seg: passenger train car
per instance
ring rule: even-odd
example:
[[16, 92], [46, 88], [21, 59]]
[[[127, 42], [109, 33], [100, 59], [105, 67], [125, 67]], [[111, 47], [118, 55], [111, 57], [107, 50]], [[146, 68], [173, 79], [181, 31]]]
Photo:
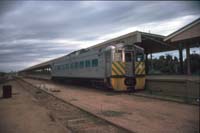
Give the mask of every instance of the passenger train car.
[[72, 53], [59, 60], [56, 61], [51, 64], [51, 73], [52, 79], [59, 79], [72, 80], [93, 83], [101, 83], [114, 90], [119, 91], [132, 91], [144, 89], [145, 81], [145, 72], [144, 53], [144, 49], [138, 46], [134, 45], [126, 45], [122, 43], [114, 45], [105, 47], [106, 48], [92, 49], [83, 49]]

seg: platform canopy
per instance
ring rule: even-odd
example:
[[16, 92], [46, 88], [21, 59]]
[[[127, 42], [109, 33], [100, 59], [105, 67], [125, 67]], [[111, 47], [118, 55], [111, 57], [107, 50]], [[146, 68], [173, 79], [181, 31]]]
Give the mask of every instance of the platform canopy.
[[101, 48], [106, 47], [110, 45], [115, 45], [121, 43], [133, 45], [134, 44], [139, 46], [145, 49], [145, 53], [152, 53], [168, 51], [176, 49], [176, 47], [174, 46], [169, 45], [166, 41], [165, 43], [164, 40], [165, 36], [160, 35], [156, 34], [147, 33], [139, 31], [135, 31], [115, 38], [98, 44], [93, 46], [89, 47], [89, 49], [96, 48]]
[[190, 48], [195, 47], [200, 47], [200, 18], [197, 19], [189, 24], [183, 27], [178, 30], [167, 36], [164, 40], [166, 42], [171, 46], [174, 46], [179, 48], [179, 57], [180, 61], [181, 71], [183, 74], [183, 56], [182, 52], [184, 48], [186, 49], [187, 65], [187, 74], [189, 75], [191, 74], [190, 65]]

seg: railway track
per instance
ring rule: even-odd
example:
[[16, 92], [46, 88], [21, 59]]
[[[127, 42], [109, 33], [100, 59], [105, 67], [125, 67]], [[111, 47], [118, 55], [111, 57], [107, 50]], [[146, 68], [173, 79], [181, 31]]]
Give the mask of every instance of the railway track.
[[51, 119], [51, 121], [56, 121], [58, 122], [65, 127], [69, 129], [73, 132], [85, 133], [89, 132], [102, 133], [124, 133], [131, 132], [128, 130], [113, 124], [101, 118], [97, 117], [92, 114], [70, 104], [66, 102], [61, 100], [55, 96], [51, 95], [46, 92], [27, 83], [20, 79], [16, 79], [16, 81], [22, 88], [30, 93], [35, 99], [38, 104], [46, 108], [50, 111], [49, 116]]

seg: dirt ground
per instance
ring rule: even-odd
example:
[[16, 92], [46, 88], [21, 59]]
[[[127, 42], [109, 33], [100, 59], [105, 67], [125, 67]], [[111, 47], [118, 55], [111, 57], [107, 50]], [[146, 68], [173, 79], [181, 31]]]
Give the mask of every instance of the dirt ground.
[[167, 101], [163, 101], [149, 98], [139, 97], [125, 93], [116, 93], [104, 91], [93, 89], [86, 87], [75, 86], [63, 84], [56, 84], [52, 82], [48, 81], [37, 80], [29, 79], [23, 79], [25, 80], [33, 85], [66, 101], [85, 110], [89, 111], [94, 114], [111, 122], [121, 126], [134, 132], [145, 133], [172, 133], [176, 132], [185, 133], [199, 133], [199, 108], [198, 106], [183, 104]]
[[[58, 123], [54, 121], [51, 120], [50, 115], [50, 111], [47, 109], [37, 104], [36, 99], [31, 95], [27, 92], [23, 90], [15, 81], [8, 83], [13, 86], [12, 91], [13, 89], [13, 94], [12, 98], [6, 99], [5, 99], [1, 97], [0, 100], [0, 133], [66, 133], [71, 131], [62, 126]], [[2, 89], [0, 89], [0, 96], [2, 96]]]
[[105, 121], [95, 117], [71, 105], [66, 103], [43, 91], [18, 80], [13, 81], [7, 84], [11, 84], [13, 88], [13, 97], [8, 99], [0, 98], [0, 133], [65, 133], [69, 132], [88, 133], [93, 133], [91, 132], [100, 133], [125, 133], [129, 131], [115, 126]]

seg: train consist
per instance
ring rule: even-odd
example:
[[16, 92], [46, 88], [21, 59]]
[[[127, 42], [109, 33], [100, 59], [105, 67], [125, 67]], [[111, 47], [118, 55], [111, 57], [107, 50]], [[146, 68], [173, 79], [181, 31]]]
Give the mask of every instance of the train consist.
[[96, 84], [100, 83], [105, 85], [110, 88], [116, 91], [131, 91], [140, 90], [144, 89], [145, 81], [145, 72], [144, 53], [144, 49], [138, 46], [134, 45], [130, 45], [119, 43], [119, 44], [107, 46], [108, 47], [93, 49], [83, 49], [72, 53], [56, 61], [52, 62], [51, 67], [51, 75], [52, 79], [59, 79], [72, 80], [86, 82], [94, 83]]

